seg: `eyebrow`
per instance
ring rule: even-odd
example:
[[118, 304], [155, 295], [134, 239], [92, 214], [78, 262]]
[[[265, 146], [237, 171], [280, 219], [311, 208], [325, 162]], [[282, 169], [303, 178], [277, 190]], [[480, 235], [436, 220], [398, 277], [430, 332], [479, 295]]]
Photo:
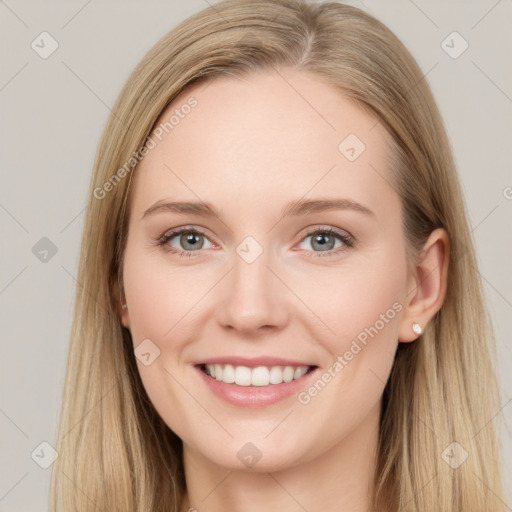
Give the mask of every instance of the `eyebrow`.
[[[306, 215], [331, 210], [353, 210], [375, 218], [375, 213], [365, 206], [357, 202], [350, 199], [340, 198], [334, 199], [301, 199], [288, 203], [281, 211], [281, 218], [295, 216]], [[191, 214], [206, 217], [215, 217], [220, 218], [219, 212], [211, 203], [200, 201], [159, 201], [147, 209], [142, 215], [141, 220], [147, 217], [158, 213], [167, 212], [171, 212], [181, 214]]]

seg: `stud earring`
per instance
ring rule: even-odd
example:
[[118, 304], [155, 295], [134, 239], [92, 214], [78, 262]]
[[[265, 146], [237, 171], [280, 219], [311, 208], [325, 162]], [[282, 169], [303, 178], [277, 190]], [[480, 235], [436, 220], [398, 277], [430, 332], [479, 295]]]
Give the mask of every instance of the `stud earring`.
[[127, 304], [122, 304], [122, 308], [125, 309], [127, 308]]
[[423, 332], [421, 327], [418, 323], [414, 322], [413, 324], [412, 322], [412, 329], [414, 333], [418, 335], [418, 336], [422, 334], [422, 332]]

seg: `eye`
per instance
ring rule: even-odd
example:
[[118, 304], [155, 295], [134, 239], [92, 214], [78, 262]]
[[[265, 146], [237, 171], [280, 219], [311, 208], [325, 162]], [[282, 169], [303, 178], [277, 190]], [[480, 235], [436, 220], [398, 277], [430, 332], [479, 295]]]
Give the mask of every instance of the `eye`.
[[330, 227], [328, 228], [317, 228], [313, 231], [309, 231], [306, 236], [301, 241], [302, 245], [307, 239], [311, 238], [311, 241], [305, 244], [313, 249], [313, 252], [320, 253], [315, 255], [315, 257], [322, 256], [330, 256], [335, 255], [354, 246], [354, 241], [352, 237], [345, 233]]
[[[193, 253], [205, 248], [210, 248], [214, 246], [208, 239], [205, 234], [198, 230], [186, 227], [182, 227], [168, 232], [161, 237], [157, 245], [163, 246], [167, 250], [171, 252], [176, 253], [180, 256], [185, 257], [191, 257]], [[205, 247], [205, 241], [211, 245]]]
[[[214, 247], [206, 235], [198, 229], [185, 226], [171, 230], [161, 236], [157, 243], [160, 246], [165, 250], [178, 255], [178, 257], [195, 257], [194, 252], [199, 253], [202, 249], [206, 249]], [[314, 257], [334, 256], [353, 247], [355, 242], [352, 236], [346, 233], [331, 227], [319, 228], [309, 231], [301, 241], [301, 245], [304, 244], [313, 249]], [[305, 244], [305, 242], [308, 238], [312, 238], [310, 242]], [[304, 250], [304, 246], [299, 248]], [[305, 251], [309, 250], [306, 246]]]

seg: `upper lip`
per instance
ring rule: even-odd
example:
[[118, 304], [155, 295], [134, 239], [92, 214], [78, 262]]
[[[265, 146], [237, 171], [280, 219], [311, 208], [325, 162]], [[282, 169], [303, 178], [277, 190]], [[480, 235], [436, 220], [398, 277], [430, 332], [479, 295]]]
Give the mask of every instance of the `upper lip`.
[[251, 368], [261, 366], [273, 367], [274, 366], [291, 366], [295, 367], [302, 366], [315, 366], [310, 363], [274, 357], [261, 357], [251, 358], [228, 356], [222, 356], [218, 357], [208, 358], [195, 362], [195, 365], [229, 364], [235, 366], [245, 366]]

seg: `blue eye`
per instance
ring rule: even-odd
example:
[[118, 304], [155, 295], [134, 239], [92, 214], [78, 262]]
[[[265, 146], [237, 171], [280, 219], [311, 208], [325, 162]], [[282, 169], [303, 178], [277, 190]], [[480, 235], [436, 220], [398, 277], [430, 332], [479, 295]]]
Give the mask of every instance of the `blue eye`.
[[[165, 249], [177, 254], [181, 257], [191, 257], [193, 252], [197, 252], [204, 247], [204, 240], [208, 240], [205, 234], [195, 229], [184, 227], [186, 228], [179, 228], [163, 235], [160, 239], [158, 245], [165, 246]], [[177, 247], [168, 243], [177, 237], [177, 242], [184, 248]]]
[[[310, 243], [310, 247], [319, 249], [315, 255], [315, 257], [320, 257], [336, 255], [338, 253], [354, 246], [354, 241], [352, 237], [346, 234], [332, 228], [317, 228], [314, 230], [309, 232], [301, 241], [302, 244], [307, 238], [313, 237]], [[336, 242], [337, 240], [341, 242], [341, 246], [336, 247]]]
[[[165, 250], [175, 254], [179, 257], [195, 257], [195, 253], [200, 253], [201, 249], [214, 247], [203, 232], [191, 227], [182, 227], [170, 231], [161, 236], [158, 242], [158, 246], [160, 246]], [[301, 239], [301, 244], [307, 239], [315, 235], [310, 244], [313, 249], [311, 252], [315, 253], [313, 257], [323, 257], [336, 255], [353, 247], [355, 242], [351, 235], [329, 227], [327, 228], [317, 228], [307, 233], [305, 237]], [[210, 245], [205, 247], [205, 241]]]

